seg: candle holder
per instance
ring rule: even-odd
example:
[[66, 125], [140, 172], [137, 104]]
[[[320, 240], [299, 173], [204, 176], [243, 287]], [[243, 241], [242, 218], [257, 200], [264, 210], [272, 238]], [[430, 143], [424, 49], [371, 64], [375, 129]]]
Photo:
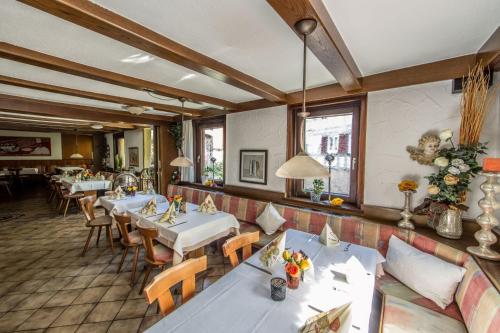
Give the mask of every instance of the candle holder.
[[408, 190], [404, 191], [401, 191], [404, 193], [405, 197], [403, 211], [399, 212], [403, 219], [398, 222], [398, 227], [408, 229], [414, 230], [415, 228], [412, 222], [411, 223], [411, 218], [413, 215], [411, 212], [411, 196], [414, 191]]
[[498, 261], [500, 260], [500, 254], [489, 247], [497, 242], [497, 238], [491, 230], [500, 223], [495, 216], [495, 210], [500, 209], [500, 203], [496, 201], [496, 194], [500, 193], [500, 185], [497, 180], [500, 176], [499, 172], [487, 172], [483, 171], [478, 174], [486, 177], [486, 181], [482, 183], [480, 187], [485, 195], [484, 198], [479, 201], [478, 205], [484, 212], [477, 218], [477, 223], [480, 225], [481, 229], [475, 233], [475, 239], [479, 242], [479, 246], [473, 246], [467, 247], [467, 251], [481, 258]]
[[284, 300], [286, 296], [286, 292], [287, 282], [285, 279], [278, 277], [274, 277], [276, 278], [272, 278], [270, 283], [271, 285], [271, 298], [275, 301], [282, 301]]

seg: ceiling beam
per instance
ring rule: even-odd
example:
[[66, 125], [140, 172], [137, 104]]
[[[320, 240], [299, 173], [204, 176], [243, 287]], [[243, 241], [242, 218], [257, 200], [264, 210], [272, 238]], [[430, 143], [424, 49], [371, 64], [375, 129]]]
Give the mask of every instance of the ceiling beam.
[[237, 104], [232, 102], [175, 88], [153, 82], [97, 68], [78, 63], [21, 47], [0, 41], [0, 57], [32, 65], [62, 72], [116, 85], [138, 90], [148, 89], [153, 91], [157, 94], [175, 98], [183, 97], [190, 100], [204, 102], [224, 107], [230, 109], [237, 109]]
[[[336, 98], [360, 95], [370, 92], [406, 86], [414, 85], [463, 77], [468, 74], [469, 68], [475, 65], [475, 54], [472, 54], [426, 64], [408, 67], [368, 76], [362, 78], [362, 89], [355, 92], [347, 92], [342, 88], [340, 84], [333, 84], [315, 88], [308, 89], [306, 94], [307, 102], [319, 102]], [[298, 91], [287, 95], [288, 104], [297, 104], [301, 103], [302, 97], [302, 92]]]
[[156, 110], [169, 112], [194, 116], [200, 116], [201, 114], [200, 110], [189, 108], [183, 108], [177, 106], [151, 102], [104, 94], [80, 90], [59, 86], [25, 80], [7, 76], [0, 75], [0, 83], [10, 85], [26, 88], [73, 96], [109, 102], [128, 105], [131, 106], [148, 106], [152, 107]]
[[89, 120], [97, 122], [119, 122], [119, 121], [138, 124], [160, 125], [171, 122], [173, 118], [164, 116], [143, 114], [139, 116], [132, 115], [122, 111], [77, 105], [53, 102], [3, 94], [0, 94], [0, 109], [8, 111], [24, 112], [34, 114], [38, 114], [56, 116], [66, 118], [76, 118], [85, 120]]
[[56, 0], [50, 1], [28, 0], [18, 0], [21, 2], [101, 34], [149, 53], [163, 59], [177, 64], [239, 88], [271, 101], [280, 102], [285, 101], [285, 93], [251, 76], [241, 72], [220, 62], [195, 51], [137, 23], [89, 1], [85, 0]]
[[477, 62], [481, 62], [483, 66], [497, 69], [500, 64], [500, 26], [499, 26], [477, 52]]
[[302, 35], [298, 34], [294, 28], [295, 23], [300, 20], [306, 18], [315, 18], [318, 24], [315, 30], [307, 37], [308, 47], [335, 78], [345, 91], [352, 91], [361, 89], [361, 83], [359, 79], [361, 77], [361, 73], [356, 64], [327, 10], [322, 0], [266, 0], [273, 8], [298, 36], [302, 39]]

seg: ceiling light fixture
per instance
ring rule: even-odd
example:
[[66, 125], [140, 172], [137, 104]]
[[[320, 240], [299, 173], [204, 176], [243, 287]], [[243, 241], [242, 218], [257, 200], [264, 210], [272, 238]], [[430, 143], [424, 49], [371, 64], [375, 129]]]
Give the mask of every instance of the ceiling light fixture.
[[299, 153], [283, 164], [276, 172], [276, 176], [281, 178], [298, 179], [317, 178], [328, 177], [328, 171], [323, 165], [308, 155], [305, 151], [305, 120], [309, 114], [306, 110], [306, 66], [307, 44], [307, 36], [315, 30], [317, 23], [315, 19], [302, 19], [294, 24], [295, 30], [303, 36], [303, 68], [302, 72], [303, 76], [302, 85], [302, 92], [303, 96], [302, 105], [302, 110], [298, 113], [299, 129], [300, 133], [299, 142]]
[[101, 124], [93, 124], [90, 126], [92, 129], [99, 130], [103, 129], [104, 126]]
[[126, 106], [122, 106], [122, 109], [130, 113], [135, 115], [139, 115], [145, 112], [146, 111], [151, 111], [155, 110], [151, 107], [139, 106], [130, 106], [124, 105]]
[[84, 158], [83, 155], [78, 152], [79, 151], [78, 146], [78, 131], [79, 130], [75, 129], [75, 148], [76, 148], [74, 153], [70, 156], [70, 159], [82, 159]]
[[[183, 152], [182, 145], [183, 141], [184, 143], [184, 134], [182, 129], [183, 125], [184, 117], [184, 112], [181, 116], [181, 141], [181, 146], [178, 152], [179, 156], [170, 162], [170, 166], [181, 167], [190, 167], [194, 164], [193, 163], [189, 158], [185, 157]], [[186, 100], [185, 98], [179, 98], [179, 99], [182, 104], [182, 108], [184, 108], [184, 104]]]

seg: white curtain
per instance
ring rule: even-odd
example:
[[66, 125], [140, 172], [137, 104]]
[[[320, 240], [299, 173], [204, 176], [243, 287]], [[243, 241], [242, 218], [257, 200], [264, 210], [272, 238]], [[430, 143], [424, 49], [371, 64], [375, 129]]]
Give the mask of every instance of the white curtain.
[[[182, 147], [185, 157], [189, 158], [194, 164], [194, 138], [192, 120], [183, 121], [183, 125], [182, 132], [183, 130], [184, 139]], [[194, 182], [194, 167], [189, 167], [187, 168], [183, 167], [181, 172], [181, 180], [187, 182]]]

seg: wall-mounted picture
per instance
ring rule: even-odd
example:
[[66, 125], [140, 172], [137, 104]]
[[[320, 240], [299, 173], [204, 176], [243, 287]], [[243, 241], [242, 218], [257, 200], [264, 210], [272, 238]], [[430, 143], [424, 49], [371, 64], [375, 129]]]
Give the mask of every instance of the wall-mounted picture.
[[240, 182], [244, 182], [251, 183], [267, 185], [267, 158], [268, 150], [240, 150], [240, 169], [239, 178]]
[[129, 147], [129, 166], [135, 167], [139, 167], [139, 151], [138, 147]]
[[0, 156], [51, 156], [51, 139], [48, 137], [26, 137], [4, 136], [0, 136]]

